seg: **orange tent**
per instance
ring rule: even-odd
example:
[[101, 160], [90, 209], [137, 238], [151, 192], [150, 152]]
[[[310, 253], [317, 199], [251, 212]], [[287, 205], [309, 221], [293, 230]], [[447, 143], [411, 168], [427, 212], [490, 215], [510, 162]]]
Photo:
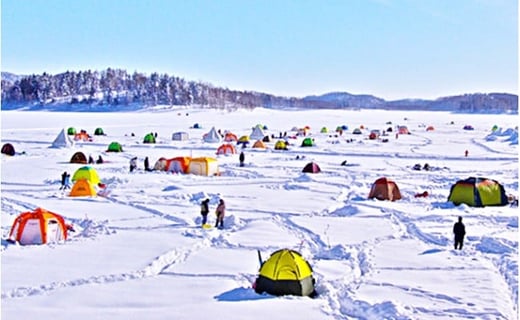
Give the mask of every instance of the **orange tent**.
[[390, 180], [385, 177], [383, 177], [376, 180], [373, 184], [370, 191], [368, 198], [370, 199], [375, 198], [379, 200], [388, 200], [393, 201], [401, 199], [401, 195], [398, 187], [395, 182]]
[[97, 196], [97, 193], [95, 188], [93, 184], [87, 179], [80, 179], [76, 181], [71, 190], [69, 196], [73, 197], [80, 196]]
[[61, 241], [67, 239], [67, 226], [62, 216], [59, 215], [41, 208], [38, 208], [31, 212], [24, 212], [17, 217], [10, 231], [9, 237], [9, 241], [18, 242], [22, 245], [41, 244]]
[[218, 148], [216, 153], [217, 155], [224, 154], [236, 154], [236, 149], [233, 145], [229, 144], [223, 144]]
[[265, 143], [261, 140], [257, 140], [253, 145], [252, 148], [260, 148], [265, 149], [266, 147]]
[[92, 139], [91, 137], [86, 131], [82, 130], [80, 132], [75, 134], [74, 136], [74, 140], [77, 141], [81, 140], [82, 141], [92, 141]]
[[227, 132], [224, 137], [224, 141], [229, 142], [234, 142], [238, 141], [238, 137], [234, 134], [230, 132]]

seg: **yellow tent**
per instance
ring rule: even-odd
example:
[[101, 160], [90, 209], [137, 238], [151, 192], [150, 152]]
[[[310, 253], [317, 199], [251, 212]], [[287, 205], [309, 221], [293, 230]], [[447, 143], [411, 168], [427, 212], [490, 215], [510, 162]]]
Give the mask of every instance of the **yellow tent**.
[[73, 183], [74, 182], [79, 180], [84, 179], [88, 180], [91, 184], [96, 185], [100, 183], [100, 179], [98, 174], [96, 170], [93, 168], [89, 166], [84, 166], [78, 169], [77, 169], [72, 178]]
[[296, 251], [288, 249], [282, 249], [273, 253], [268, 260], [263, 263], [260, 269], [258, 278], [255, 283], [255, 291], [258, 293], [266, 292], [275, 295], [293, 295], [308, 296], [314, 293], [314, 280], [312, 274], [312, 269], [308, 262]]
[[209, 157], [199, 157], [197, 158], [192, 158], [189, 164], [188, 168], [187, 173], [198, 175], [208, 176], [219, 175], [218, 164], [217, 159]]

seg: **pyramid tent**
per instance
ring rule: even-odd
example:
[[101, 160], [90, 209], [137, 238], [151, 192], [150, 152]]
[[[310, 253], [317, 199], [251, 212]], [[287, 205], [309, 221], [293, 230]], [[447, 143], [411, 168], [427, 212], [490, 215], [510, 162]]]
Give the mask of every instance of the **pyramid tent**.
[[41, 208], [38, 208], [33, 211], [22, 213], [16, 218], [11, 228], [9, 235], [9, 241], [17, 242], [23, 245], [29, 245], [42, 244], [62, 241], [67, 239], [67, 227], [62, 216]]
[[70, 163], [76, 163], [83, 164], [87, 164], [87, 158], [85, 154], [83, 152], [79, 151], [75, 153], [74, 153], [70, 160]]
[[221, 137], [216, 130], [215, 127], [212, 127], [208, 133], [207, 133], [203, 136], [203, 140], [210, 143], [219, 142], [221, 141]]
[[107, 150], [107, 152], [123, 152], [123, 149], [120, 143], [118, 142], [111, 142], [108, 147]]
[[375, 198], [379, 200], [388, 200], [393, 201], [401, 199], [401, 195], [399, 189], [397, 185], [394, 181], [390, 180], [385, 177], [383, 177], [376, 180], [373, 184], [370, 192], [368, 198], [371, 199]]
[[88, 180], [91, 184], [96, 185], [100, 183], [101, 182], [98, 174], [96, 170], [90, 166], [84, 166], [80, 168], [76, 170], [76, 171], [73, 175], [72, 180], [73, 182], [78, 181], [82, 179], [84, 179]]
[[261, 140], [264, 142], [271, 142], [271, 137], [270, 139], [269, 135], [267, 135]]
[[104, 130], [101, 128], [99, 127], [95, 129], [94, 134], [95, 135], [105, 135]]
[[153, 134], [152, 133], [148, 133], [148, 135], [147, 133], [143, 139], [143, 143], [156, 143], [156, 140]]
[[317, 173], [321, 172], [321, 170], [319, 166], [314, 162], [309, 162], [302, 170], [302, 172], [311, 173]]
[[74, 184], [70, 192], [69, 196], [73, 197], [80, 196], [89, 196], [93, 197], [97, 195], [96, 189], [95, 188], [93, 184], [87, 179], [78, 179]]
[[14, 156], [15, 154], [15, 150], [12, 144], [8, 143], [6, 143], [2, 146], [1, 151], [1, 153], [4, 154], [11, 156]]
[[73, 146], [74, 145], [74, 141], [67, 135], [65, 129], [62, 129], [52, 144], [52, 147], [55, 148], [68, 148]]
[[448, 200], [457, 205], [464, 203], [473, 207], [498, 206], [504, 206], [508, 204], [508, 200], [503, 186], [494, 179], [470, 177], [466, 179], [457, 181], [451, 188]]
[[268, 260], [262, 263], [259, 273], [254, 285], [255, 292], [260, 293], [266, 293], [279, 296], [284, 295], [310, 296], [315, 294], [315, 281], [313, 277], [313, 270], [309, 263], [296, 251], [288, 249], [283, 249], [272, 253]]
[[258, 140], [263, 139], [265, 135], [263, 131], [260, 126], [256, 126], [252, 129], [252, 133], [249, 136], [250, 139], [253, 140]]

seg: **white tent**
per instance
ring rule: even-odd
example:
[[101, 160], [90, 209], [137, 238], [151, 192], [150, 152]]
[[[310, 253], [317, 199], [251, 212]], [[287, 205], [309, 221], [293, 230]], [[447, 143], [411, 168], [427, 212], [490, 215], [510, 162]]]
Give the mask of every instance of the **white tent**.
[[210, 131], [204, 135], [203, 140], [206, 142], [212, 142], [210, 143], [216, 142], [220, 142], [222, 138], [221, 137], [215, 129], [215, 127], [212, 127]]
[[263, 139], [265, 135], [263, 131], [260, 127], [256, 126], [253, 129], [251, 134], [250, 137], [251, 140], [261, 140]]
[[68, 148], [74, 146], [74, 142], [67, 134], [66, 130], [64, 129], [62, 129], [62, 130], [55, 139], [51, 146], [54, 148]]
[[188, 140], [189, 136], [187, 132], [176, 132], [172, 134], [172, 140], [179, 141], [181, 141]]

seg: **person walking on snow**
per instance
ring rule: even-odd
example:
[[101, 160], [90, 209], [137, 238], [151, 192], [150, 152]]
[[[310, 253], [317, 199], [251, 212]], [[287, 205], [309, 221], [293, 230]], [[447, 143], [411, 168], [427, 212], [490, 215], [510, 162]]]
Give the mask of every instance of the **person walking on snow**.
[[462, 222], [462, 218], [460, 215], [458, 218], [458, 222], [455, 223], [453, 227], [454, 239], [454, 248], [460, 250], [461, 250], [463, 246], [463, 242], [465, 234], [465, 226]]
[[223, 221], [224, 223], [225, 209], [226, 209], [225, 204], [223, 199], [221, 199], [220, 198], [219, 203], [216, 209], [216, 217], [217, 215], [215, 227], [222, 229], [224, 228]]
[[202, 225], [204, 226], [207, 222], [207, 218], [209, 211], [209, 199], [206, 199], [202, 201], [201, 206], [201, 210], [200, 212], [202, 216]]
[[61, 185], [60, 190], [70, 189], [70, 174], [65, 171], [61, 176]]

